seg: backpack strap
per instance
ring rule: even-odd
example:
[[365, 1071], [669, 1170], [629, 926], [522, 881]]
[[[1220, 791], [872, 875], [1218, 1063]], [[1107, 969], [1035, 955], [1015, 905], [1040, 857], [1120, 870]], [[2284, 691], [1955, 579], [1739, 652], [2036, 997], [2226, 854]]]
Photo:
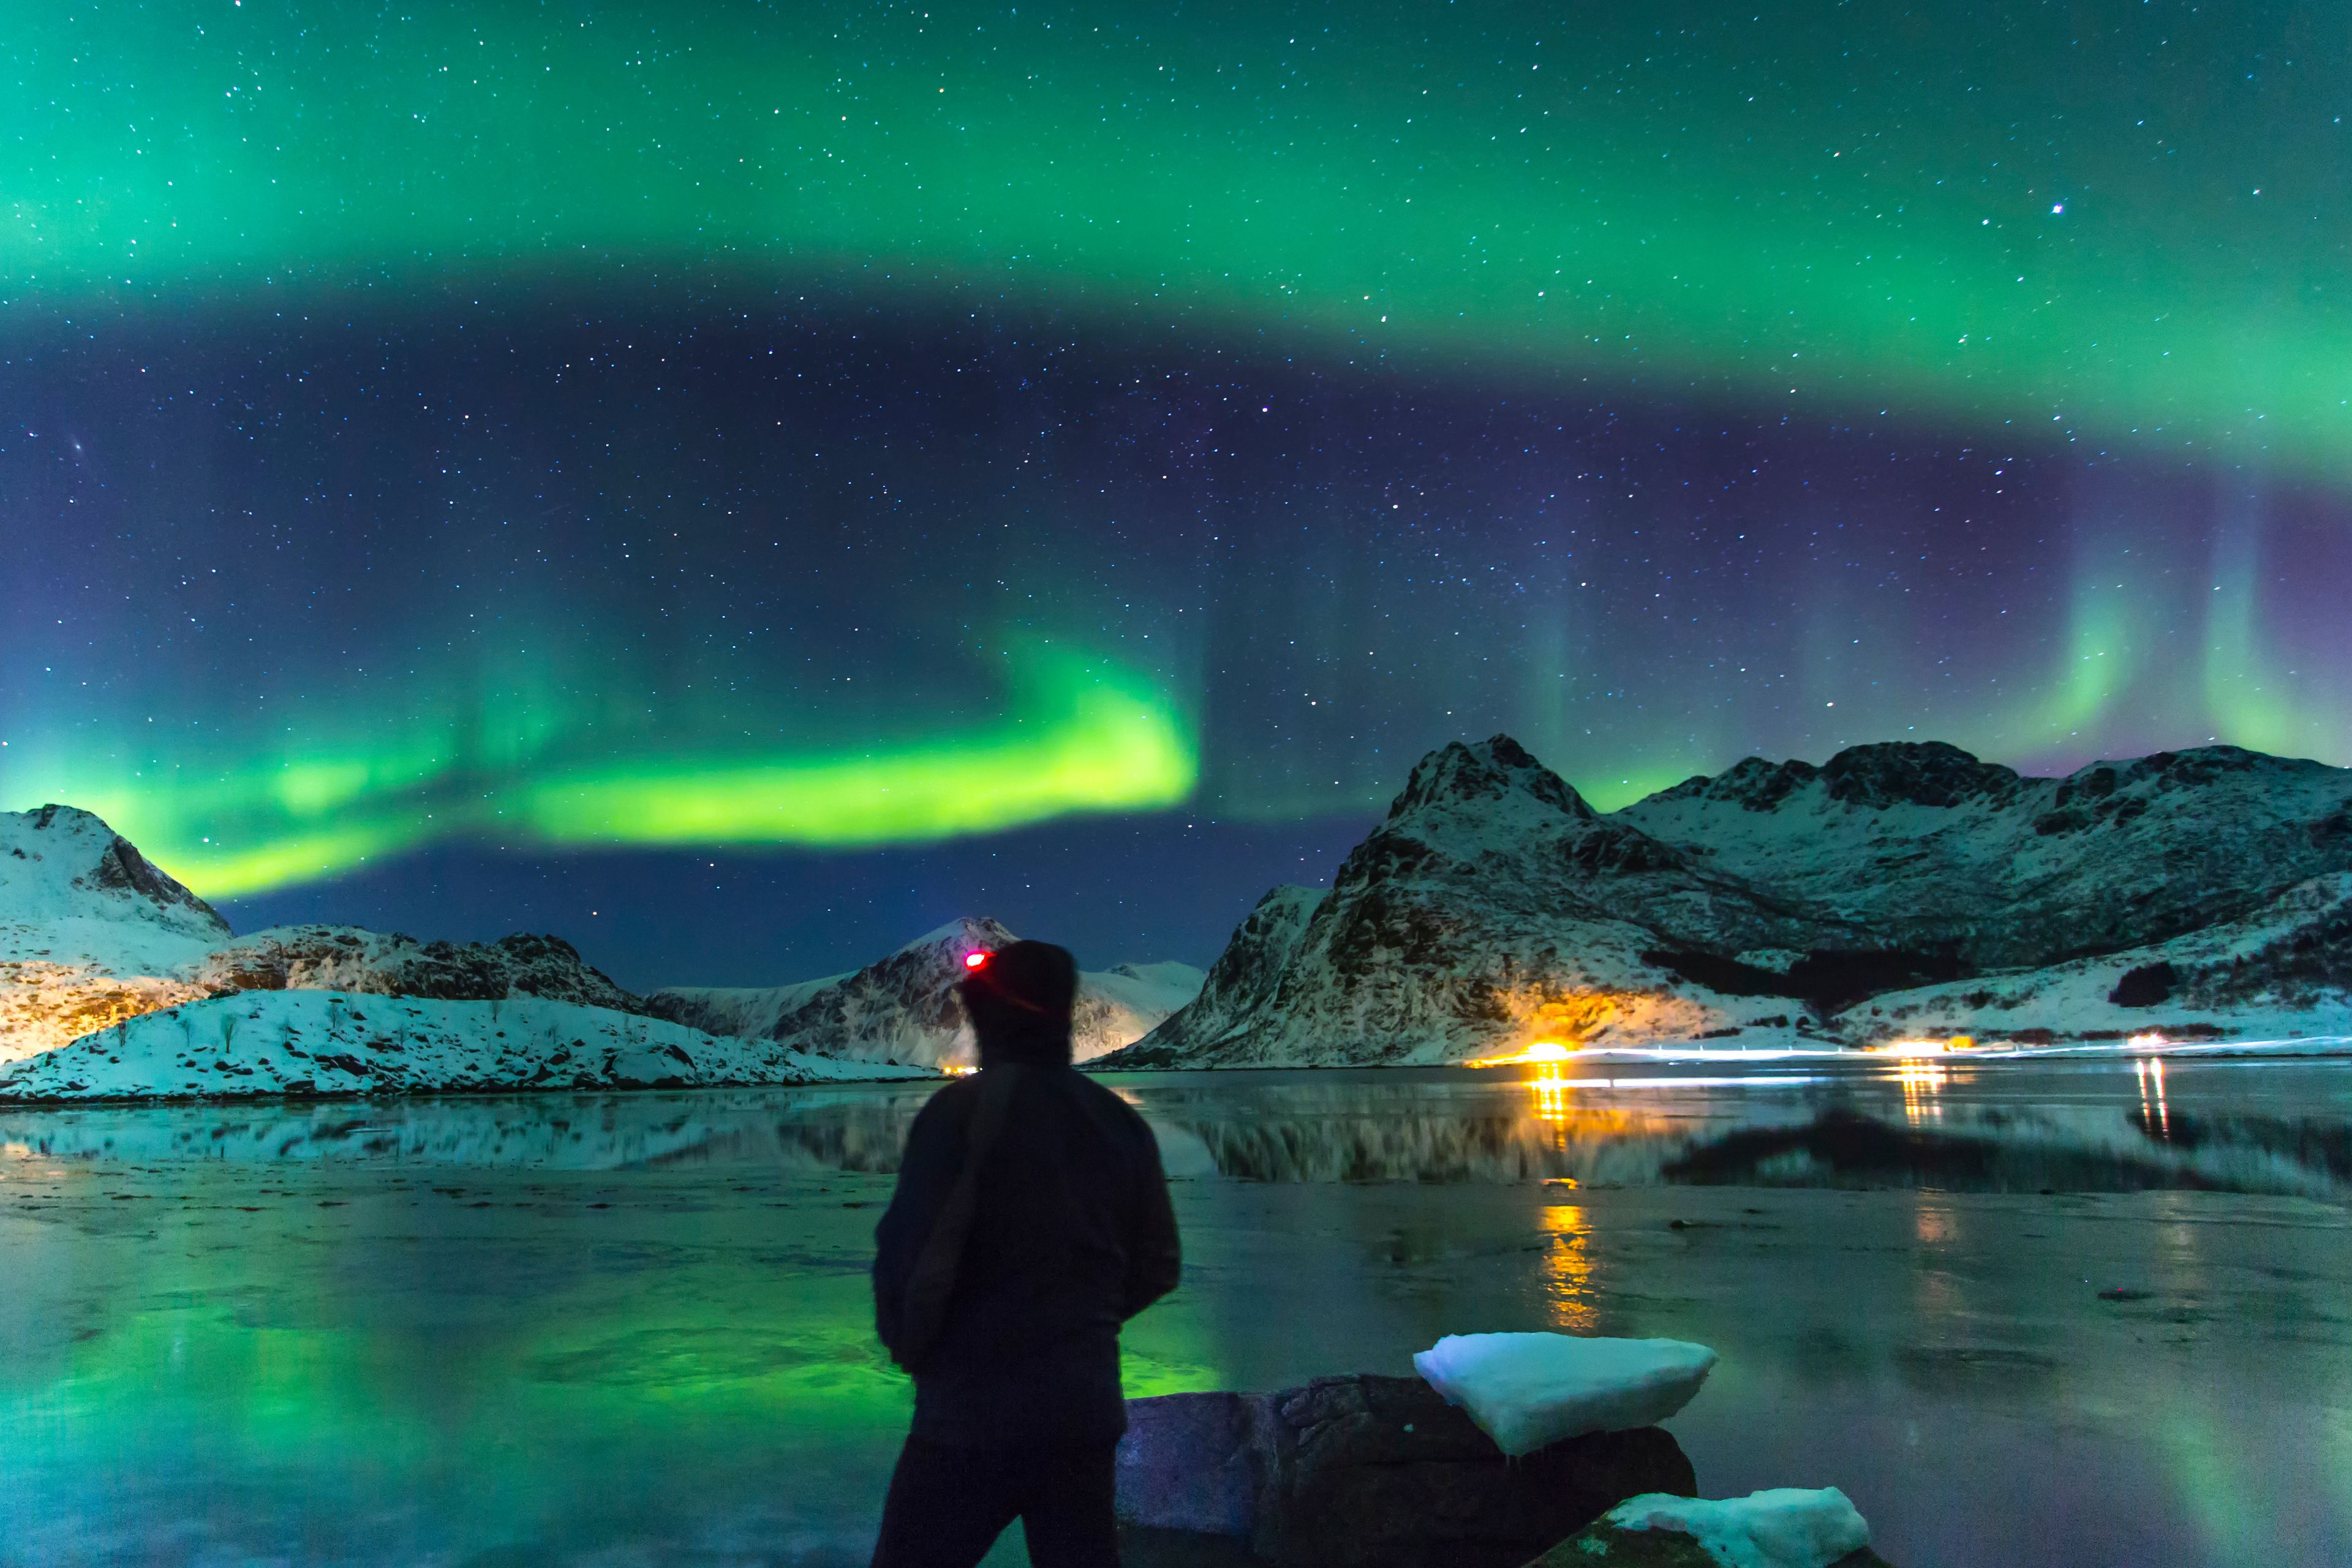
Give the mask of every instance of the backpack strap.
[[929, 1353], [943, 1331], [975, 1210], [980, 1169], [1000, 1138], [1011, 1101], [1024, 1075], [1021, 1065], [1007, 1063], [981, 1072], [978, 1101], [967, 1130], [967, 1152], [958, 1176], [918, 1255], [908, 1283], [894, 1359], [911, 1371]]

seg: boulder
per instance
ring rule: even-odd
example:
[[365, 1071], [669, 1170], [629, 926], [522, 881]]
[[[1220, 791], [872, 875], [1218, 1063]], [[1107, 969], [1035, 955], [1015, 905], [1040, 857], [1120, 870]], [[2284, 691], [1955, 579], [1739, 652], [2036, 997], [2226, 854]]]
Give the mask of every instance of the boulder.
[[1119, 1516], [1129, 1527], [1222, 1538], [1281, 1568], [1517, 1568], [1629, 1498], [1646, 1492], [1695, 1493], [1693, 1468], [1672, 1436], [1658, 1427], [1588, 1435], [1509, 1459], [1468, 1418], [1418, 1378], [1356, 1375], [1324, 1379], [1269, 1394], [1202, 1394], [1129, 1401], [1130, 1430], [1118, 1453]]

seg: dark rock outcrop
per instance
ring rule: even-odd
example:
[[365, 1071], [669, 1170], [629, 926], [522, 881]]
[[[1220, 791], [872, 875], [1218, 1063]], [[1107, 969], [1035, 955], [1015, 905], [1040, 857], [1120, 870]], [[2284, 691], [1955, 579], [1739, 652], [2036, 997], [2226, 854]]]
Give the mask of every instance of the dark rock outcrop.
[[1129, 1401], [1130, 1430], [1119, 1454], [1119, 1514], [1130, 1525], [1242, 1541], [1257, 1558], [1283, 1568], [1516, 1568], [1631, 1496], [1655, 1491], [1691, 1495], [1696, 1486], [1690, 1464], [1671, 1435], [1656, 1427], [1575, 1437], [1513, 1461], [1421, 1379], [1361, 1375], [1323, 1379], [1270, 1394], [1202, 1394]]
[[555, 936], [514, 933], [489, 943], [420, 942], [402, 933], [383, 934], [353, 927], [307, 925], [271, 929], [214, 950], [196, 968], [193, 978], [215, 993], [288, 990], [329, 990], [443, 1000], [499, 1000], [524, 994], [647, 1016], [646, 1004], [586, 963], [570, 943]]

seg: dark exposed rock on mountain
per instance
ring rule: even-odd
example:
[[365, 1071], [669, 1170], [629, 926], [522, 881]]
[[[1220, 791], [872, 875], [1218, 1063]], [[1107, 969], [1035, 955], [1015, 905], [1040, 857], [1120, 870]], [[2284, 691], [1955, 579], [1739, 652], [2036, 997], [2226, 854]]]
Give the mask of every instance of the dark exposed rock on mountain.
[[446, 1000], [496, 1000], [527, 995], [640, 1015], [650, 1014], [646, 1005], [583, 961], [572, 945], [555, 936], [517, 933], [488, 943], [420, 942], [402, 933], [385, 935], [353, 927], [307, 925], [268, 930], [214, 950], [196, 968], [193, 978], [212, 991], [328, 990]]
[[2352, 772], [2218, 746], [2087, 767], [2063, 778], [2029, 778], [1939, 742], [1853, 747], [1822, 765], [1749, 760], [1601, 816], [1507, 736], [1432, 752], [1416, 767], [1382, 823], [1341, 865], [1328, 895], [1279, 889], [1240, 928], [1195, 1001], [1110, 1065], [1142, 1066], [1455, 1061], [1545, 1038], [1593, 1045], [1812, 1031], [1860, 1043], [1910, 1029], [2065, 1035], [2165, 1026], [2352, 1028]]
[[1627, 1498], [1647, 1492], [1693, 1493], [1692, 1466], [1672, 1436], [1657, 1426], [1570, 1439], [1514, 1460], [1419, 1378], [1365, 1376], [1330, 1377], [1270, 1394], [1194, 1394], [1129, 1401], [1129, 1428], [1118, 1458], [1118, 1509], [1126, 1523], [1245, 1542], [1257, 1561], [1285, 1568], [1516, 1568]]

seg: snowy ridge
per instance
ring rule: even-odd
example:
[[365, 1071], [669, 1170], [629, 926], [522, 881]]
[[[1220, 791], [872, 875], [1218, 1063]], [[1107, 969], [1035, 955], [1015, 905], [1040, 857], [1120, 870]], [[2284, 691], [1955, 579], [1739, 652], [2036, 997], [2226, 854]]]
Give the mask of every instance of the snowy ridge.
[[[974, 1047], [956, 987], [965, 974], [964, 956], [976, 950], [995, 951], [1019, 939], [995, 920], [966, 917], [926, 933], [882, 960], [851, 973], [767, 989], [669, 988], [646, 997], [648, 1011], [698, 1029], [786, 1042], [803, 1051], [851, 1059], [908, 1062], [929, 1066], [970, 1065]], [[1083, 1061], [1131, 1044], [1191, 1000], [1201, 990], [1202, 972], [1182, 963], [1121, 964], [1107, 972], [1081, 973], [1073, 1021], [1074, 1056]]]
[[483, 1092], [528, 1088], [585, 1089], [793, 1084], [928, 1073], [814, 1058], [771, 1042], [720, 1039], [666, 1021], [538, 997], [460, 1001], [291, 989], [212, 997], [133, 1018], [9, 1068], [0, 1079], [0, 1102]]
[[[2310, 878], [2352, 868], [2352, 772], [2221, 745], [2089, 766], [2063, 778], [2026, 778], [1946, 744], [1856, 746], [1817, 769], [1799, 761], [1776, 764], [1751, 758], [1716, 779], [1695, 779], [1626, 807], [1611, 817], [1676, 847], [1695, 868], [1757, 888], [1820, 921], [1849, 923], [1891, 949], [1948, 946], [1979, 967], [2033, 965], [2148, 943], [2252, 912]], [[1702, 917], [1687, 934], [1720, 948], [1719, 936]]]
[[1236, 931], [1194, 1004], [1105, 1065], [1118, 1068], [1438, 1063], [1510, 1052], [1536, 1040], [1615, 1047], [1717, 1037], [1740, 1046], [1870, 1044], [1914, 1031], [2014, 1038], [2113, 1037], [2158, 1027], [2291, 1036], [2347, 1033], [2352, 1009], [2352, 772], [2218, 746], [2087, 767], [2062, 779], [2032, 779], [1937, 742], [1857, 746], [1820, 765], [1749, 759], [1717, 778], [1698, 777], [1604, 816], [1506, 735], [1424, 756], [1381, 826], [1345, 859], [1328, 895], [1276, 889]]

